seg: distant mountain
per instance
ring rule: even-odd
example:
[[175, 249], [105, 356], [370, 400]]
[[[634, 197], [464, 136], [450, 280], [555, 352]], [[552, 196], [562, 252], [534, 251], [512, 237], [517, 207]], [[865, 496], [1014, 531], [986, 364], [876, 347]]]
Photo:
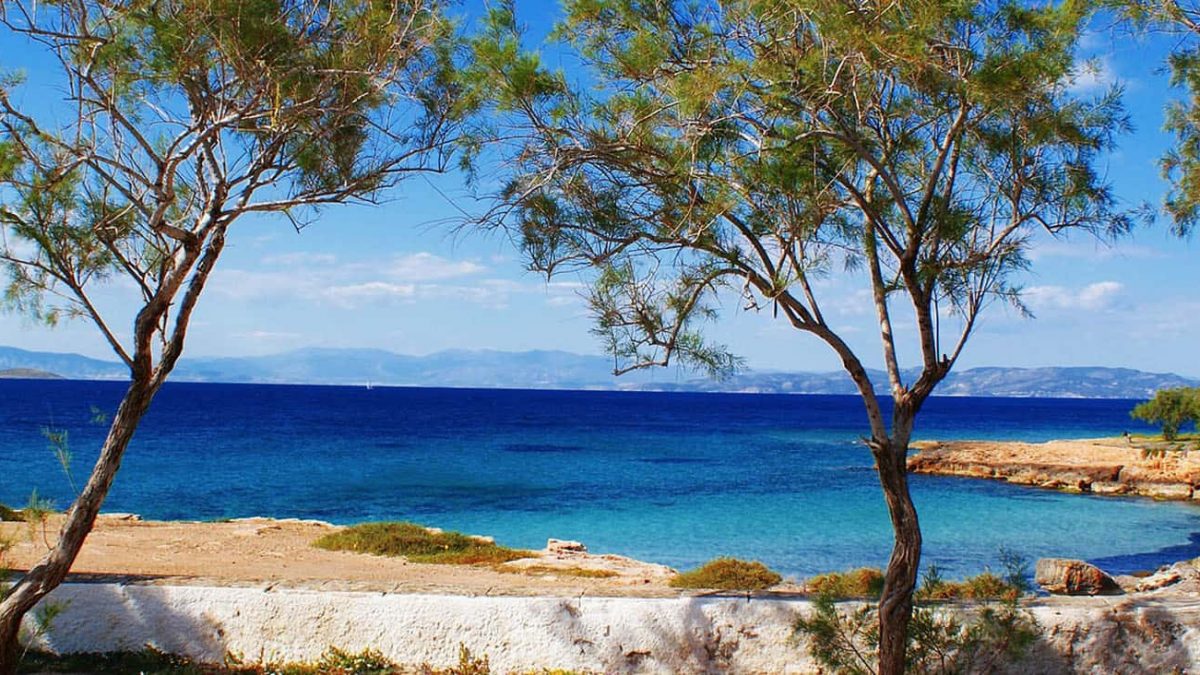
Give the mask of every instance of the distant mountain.
[[62, 353], [35, 352], [9, 347], [0, 347], [0, 369], [28, 368], [55, 373], [67, 378], [76, 379], [128, 379], [128, 371], [122, 364], [93, 359], [75, 354]]
[[42, 370], [27, 368], [13, 368], [0, 370], [0, 379], [64, 379], [60, 375]]
[[[811, 373], [747, 371], [721, 382], [702, 378], [674, 369], [649, 369], [614, 378], [611, 358], [558, 351], [532, 351], [520, 352], [448, 350], [425, 356], [400, 355], [385, 350], [309, 348], [263, 357], [184, 358], [171, 378], [175, 381], [227, 382], [564, 389], [614, 389], [668, 391], [713, 391], [759, 393], [856, 394], [855, 386], [844, 372]], [[1200, 380], [1121, 368], [1083, 367], [1013, 368], [992, 367], [955, 371], [937, 388], [936, 395], [1089, 398], [1147, 398], [1160, 388], [1200, 385]], [[123, 365], [70, 354], [52, 354], [0, 347], [0, 368], [23, 368], [54, 372], [73, 379], [122, 379], [128, 376]], [[886, 391], [886, 378], [880, 371], [869, 372], [881, 391]]]

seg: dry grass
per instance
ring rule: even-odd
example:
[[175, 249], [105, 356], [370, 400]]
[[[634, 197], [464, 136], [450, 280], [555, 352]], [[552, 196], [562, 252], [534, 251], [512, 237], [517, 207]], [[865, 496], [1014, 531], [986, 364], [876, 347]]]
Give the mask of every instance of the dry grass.
[[869, 598], [874, 599], [880, 597], [884, 582], [884, 575], [882, 571], [876, 568], [861, 568], [845, 572], [833, 572], [819, 575], [808, 580], [805, 585], [809, 592], [836, 598]]
[[764, 590], [781, 582], [782, 577], [758, 561], [751, 562], [732, 558], [718, 558], [694, 570], [682, 573], [670, 580], [669, 585], [678, 588], [726, 590]]
[[492, 565], [535, 556], [533, 552], [502, 547], [492, 542], [455, 532], [433, 532], [422, 526], [405, 522], [383, 522], [356, 525], [320, 538], [313, 545], [327, 550], [355, 552], [407, 558], [410, 562], [440, 564], [473, 565], [488, 564]]
[[551, 575], [600, 579], [618, 577], [618, 573], [610, 570], [592, 569], [577, 567], [559, 567], [543, 565], [534, 565], [517, 567], [501, 565], [496, 567], [498, 571], [511, 574], [536, 575]]
[[960, 581], [947, 581], [938, 579], [931, 582], [928, 577], [917, 591], [916, 596], [918, 600], [1013, 600], [1021, 596], [1024, 589], [989, 571]]

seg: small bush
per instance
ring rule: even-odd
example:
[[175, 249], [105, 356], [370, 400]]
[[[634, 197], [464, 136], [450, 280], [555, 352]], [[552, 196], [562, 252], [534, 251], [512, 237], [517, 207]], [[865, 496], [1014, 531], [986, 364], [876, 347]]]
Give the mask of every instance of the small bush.
[[[1027, 589], [1027, 562], [1007, 551], [1001, 551], [1001, 561], [1006, 571], [1002, 577], [989, 571], [961, 582], [945, 582], [934, 567], [929, 568], [915, 597], [917, 601], [908, 630], [907, 672], [947, 675], [959, 673], [996, 672], [1001, 664], [1019, 660], [1038, 637], [1039, 627], [1033, 615], [1019, 605], [1019, 598]], [[824, 591], [815, 601], [813, 611], [796, 622], [796, 631], [807, 636], [812, 657], [832, 672], [859, 675], [872, 675], [877, 672], [876, 653], [879, 644], [878, 609], [871, 603], [861, 603], [848, 610], [840, 609], [834, 595]], [[941, 605], [929, 605], [929, 601], [951, 598], [973, 599], [982, 604], [965, 608]], [[830, 582], [826, 588], [837, 588], [838, 584]], [[836, 578], [840, 575], [823, 575]]]
[[916, 595], [917, 600], [1003, 600], [1019, 598], [1024, 589], [1013, 585], [1004, 579], [989, 571], [977, 575], [958, 582], [942, 580], [935, 567], [931, 567]]
[[534, 556], [533, 552], [502, 547], [490, 542], [456, 532], [432, 532], [424, 527], [409, 522], [384, 522], [356, 525], [322, 537], [314, 542], [314, 546], [328, 550], [347, 551], [397, 557], [402, 556], [413, 562], [423, 563], [468, 565], [483, 564], [496, 564]]
[[732, 590], [763, 590], [780, 583], [782, 577], [758, 561], [750, 562], [733, 558], [718, 558], [694, 570], [679, 574], [668, 582], [670, 586], [678, 588]]
[[850, 571], [826, 573], [812, 578], [805, 583], [809, 592], [835, 599], [862, 598], [876, 599], [880, 597], [884, 583], [884, 575], [882, 571], [876, 568], [861, 568]]

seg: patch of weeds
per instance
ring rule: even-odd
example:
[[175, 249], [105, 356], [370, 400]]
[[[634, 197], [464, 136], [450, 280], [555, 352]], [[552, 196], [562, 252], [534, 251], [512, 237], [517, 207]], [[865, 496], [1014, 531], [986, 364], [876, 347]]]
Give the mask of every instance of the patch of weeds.
[[473, 656], [468, 648], [460, 643], [459, 650], [459, 665], [444, 669], [433, 668], [427, 665], [418, 669], [419, 675], [491, 675], [490, 665], [487, 657], [478, 658]]
[[533, 565], [517, 567], [500, 565], [496, 567], [497, 571], [509, 574], [540, 575], [550, 575], [597, 579], [618, 577], [618, 573], [610, 570], [592, 569], [577, 567], [558, 567], [542, 565]]
[[533, 552], [507, 548], [488, 541], [455, 532], [432, 532], [419, 525], [406, 522], [384, 522], [360, 524], [324, 536], [314, 542], [314, 546], [328, 550], [357, 552], [388, 556], [402, 556], [413, 562], [422, 563], [472, 565], [481, 564], [496, 564], [535, 556]]
[[133, 673], [142, 673], [146, 675], [208, 675], [212, 673], [237, 672], [224, 670], [216, 666], [209, 667], [197, 664], [186, 658], [172, 655], [148, 647], [136, 652], [87, 653], [58, 655], [35, 651], [27, 652], [17, 672], [30, 673], [88, 673], [98, 675], [111, 675]]
[[924, 575], [922, 584], [915, 595], [917, 601], [974, 600], [982, 601], [991, 600], [1003, 600], [1019, 598], [1024, 592], [1024, 588], [1013, 585], [991, 571], [986, 571], [978, 575], [959, 581], [949, 581], [941, 578], [940, 572], [936, 566], [931, 565]]
[[[126, 675], [130, 673], [141, 673], [145, 675], [492, 675], [488, 657], [477, 657], [464, 645], [460, 644], [458, 664], [441, 669], [427, 664], [415, 667], [403, 667], [389, 660], [377, 650], [368, 649], [354, 653], [330, 647], [316, 662], [307, 663], [246, 664], [234, 655], [227, 656], [225, 664], [204, 664], [149, 648], [136, 652], [60, 655], [32, 652], [22, 664], [19, 673], [88, 673], [94, 675]], [[575, 675], [574, 671], [560, 670], [531, 671], [524, 675]]]
[[[915, 597], [917, 601], [908, 630], [907, 672], [947, 675], [961, 673], [994, 672], [1003, 664], [1019, 660], [1038, 637], [1039, 627], [1032, 613], [1020, 606], [1019, 599], [1027, 590], [1027, 563], [1018, 556], [1002, 550], [1001, 561], [1006, 571], [999, 575], [989, 571], [962, 582], [948, 582], [941, 579], [935, 568], [927, 572]], [[796, 631], [807, 636], [810, 654], [829, 671], [851, 675], [873, 675], [877, 670], [877, 652], [879, 639], [877, 607], [870, 603], [860, 603], [852, 608], [839, 608], [838, 597], [824, 591], [814, 601], [813, 612], [797, 620]], [[953, 598], [974, 599], [978, 604], [968, 607], [940, 605], [932, 601]]]
[[694, 570], [679, 574], [670, 580], [669, 585], [678, 588], [729, 590], [763, 590], [782, 582], [782, 577], [761, 563], [725, 557], [713, 560]]
[[819, 575], [808, 580], [805, 584], [809, 592], [836, 600], [854, 598], [876, 599], [880, 597], [884, 583], [884, 573], [876, 568], [860, 568], [844, 572], [833, 572]]

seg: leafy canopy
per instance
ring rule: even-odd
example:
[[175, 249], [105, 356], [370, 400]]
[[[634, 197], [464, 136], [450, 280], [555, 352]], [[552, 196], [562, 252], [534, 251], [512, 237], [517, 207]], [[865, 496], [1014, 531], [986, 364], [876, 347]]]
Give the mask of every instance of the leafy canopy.
[[1180, 387], [1157, 391], [1151, 400], [1138, 404], [1131, 412], [1131, 417], [1153, 424], [1161, 425], [1162, 433], [1165, 440], [1175, 440], [1181, 430], [1190, 424], [1200, 429], [1200, 387]]
[[57, 58], [56, 79], [67, 100], [48, 114], [26, 106], [14, 95], [22, 80], [11, 74], [0, 79], [0, 256], [9, 271], [8, 303], [53, 323], [63, 316], [88, 316], [98, 323], [127, 363], [138, 348], [120, 344], [86, 294], [92, 283], [123, 275], [140, 293], [147, 321], [165, 325], [170, 301], [193, 272], [209, 269], [233, 220], [247, 213], [282, 213], [298, 225], [322, 204], [371, 199], [406, 173], [440, 169], [448, 132], [458, 114], [454, 82], [454, 28], [428, 0], [131, 0], [127, 2], [6, 2], [0, 9], [0, 21], [11, 33]]
[[[859, 381], [867, 377], [822, 310], [821, 281], [847, 267], [866, 271], [884, 339], [884, 355], [895, 396], [923, 398], [949, 369], [988, 299], [1019, 300], [1012, 274], [1026, 267], [1025, 253], [1039, 230], [1053, 234], [1079, 229], [1109, 234], [1130, 228], [1131, 216], [1118, 205], [1095, 165], [1128, 124], [1116, 89], [1094, 99], [1076, 98], [1066, 88], [1089, 3], [968, 2], [963, 0], [914, 0], [910, 2], [823, 2], [799, 0], [570, 0], [555, 35], [586, 64], [579, 85], [520, 50], [520, 35], [510, 7], [492, 11], [488, 29], [475, 42], [474, 90], [492, 90], [491, 101], [509, 122], [511, 178], [492, 221], [513, 225], [535, 270], [596, 269], [590, 305], [619, 370], [663, 363], [674, 357], [720, 372], [738, 365], [722, 347], [705, 342], [699, 327], [732, 292], [747, 309], [769, 309], [831, 345]], [[902, 382], [890, 313], [910, 304], [919, 334], [921, 374], [915, 383]], [[939, 316], [955, 317], [957, 339], [941, 345]]]

